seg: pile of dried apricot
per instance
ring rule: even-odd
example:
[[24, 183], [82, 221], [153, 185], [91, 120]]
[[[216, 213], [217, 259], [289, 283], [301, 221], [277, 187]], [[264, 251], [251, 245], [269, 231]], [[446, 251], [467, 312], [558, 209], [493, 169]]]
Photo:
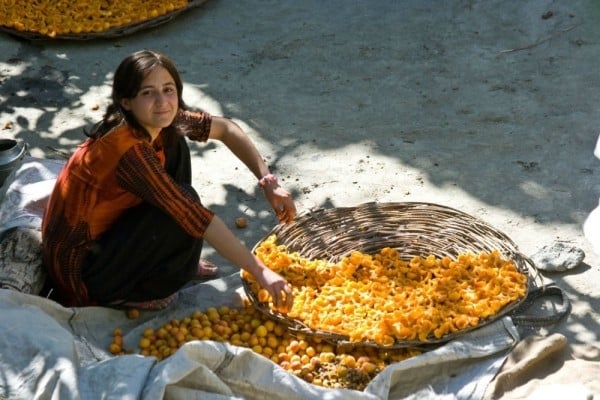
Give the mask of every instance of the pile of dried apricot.
[[132, 0], [128, 1], [94, 0], [0, 0], [0, 25], [11, 29], [39, 34], [50, 37], [62, 35], [102, 32], [111, 29], [152, 19], [187, 6], [188, 0]]
[[[438, 258], [432, 255], [403, 260], [397, 249], [383, 248], [375, 256], [356, 251], [336, 263], [315, 259], [308, 259], [295, 252], [290, 253], [285, 246], [276, 244], [276, 235], [271, 235], [255, 249], [257, 256], [270, 268], [285, 277], [293, 288], [294, 304], [286, 316], [301, 322], [314, 331], [324, 331], [346, 336], [353, 342], [372, 342], [384, 346], [390, 346], [400, 341], [415, 341], [426, 342], [479, 325], [483, 321], [495, 315], [506, 306], [524, 297], [527, 291], [527, 276], [518, 270], [514, 262], [503, 258], [497, 250], [478, 254], [461, 254], [454, 260], [448, 257]], [[258, 300], [273, 306], [268, 292], [260, 287], [250, 274], [243, 272], [243, 276]]]
[[308, 382], [327, 388], [345, 388], [363, 390], [373, 377], [388, 365], [419, 354], [419, 350], [409, 349], [379, 349], [368, 347], [343, 350], [334, 345], [321, 340], [303, 335], [292, 335], [285, 326], [266, 317], [248, 303], [244, 308], [212, 307], [202, 311], [196, 311], [191, 315], [182, 319], [173, 319], [156, 329], [147, 328], [139, 339], [137, 349], [124, 349], [123, 331], [117, 327], [113, 332], [113, 340], [109, 347], [110, 352], [116, 355], [138, 352], [143, 355], [156, 357], [159, 361], [167, 358], [186, 342], [197, 340], [212, 340], [230, 343], [234, 345], [248, 348], [280, 365], [284, 369]]

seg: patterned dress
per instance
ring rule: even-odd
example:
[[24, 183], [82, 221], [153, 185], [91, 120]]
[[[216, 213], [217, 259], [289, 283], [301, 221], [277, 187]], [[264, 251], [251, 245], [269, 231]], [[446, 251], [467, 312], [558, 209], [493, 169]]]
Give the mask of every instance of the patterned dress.
[[[151, 143], [142, 135], [127, 124], [122, 124], [100, 138], [90, 138], [79, 147], [69, 160], [59, 176], [49, 201], [42, 224], [43, 252], [44, 264], [62, 303], [71, 306], [83, 306], [101, 303], [107, 299], [94, 299], [83, 279], [85, 266], [94, 248], [120, 219], [139, 206], [144, 205], [157, 210], [168, 217], [188, 236], [200, 241], [214, 214], [202, 205], [190, 184], [190, 177], [181, 180], [165, 169], [164, 131]], [[208, 138], [211, 124], [210, 114], [181, 111], [176, 118], [189, 125], [188, 140], [205, 142]], [[128, 258], [114, 254], [119, 260], [127, 260], [122, 265], [135, 264], [135, 254], [141, 251], [152, 253], [153, 249], [144, 248], [144, 238], [130, 238], [138, 241], [142, 248], [122, 249], [132, 255]], [[190, 164], [188, 147], [184, 145], [187, 153], [180, 162]], [[116, 253], [121, 251], [118, 246], [113, 245], [110, 250]], [[131, 279], [132, 274], [124, 274], [123, 280]], [[186, 142], [183, 137], [177, 140], [179, 144]], [[137, 271], [138, 275], [143, 278], [144, 271]], [[119, 287], [110, 277], [111, 283]], [[176, 164], [174, 169], [182, 167]], [[191, 170], [192, 166], [183, 166]], [[135, 225], [137, 220], [129, 222]]]

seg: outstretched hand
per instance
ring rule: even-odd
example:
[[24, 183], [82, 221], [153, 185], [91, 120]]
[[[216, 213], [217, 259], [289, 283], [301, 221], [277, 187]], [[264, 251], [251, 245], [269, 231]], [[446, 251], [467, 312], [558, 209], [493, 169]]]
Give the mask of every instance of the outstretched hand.
[[264, 187], [265, 195], [272, 207], [280, 223], [290, 223], [295, 218], [297, 211], [292, 197], [290, 193], [278, 185], [268, 185]]

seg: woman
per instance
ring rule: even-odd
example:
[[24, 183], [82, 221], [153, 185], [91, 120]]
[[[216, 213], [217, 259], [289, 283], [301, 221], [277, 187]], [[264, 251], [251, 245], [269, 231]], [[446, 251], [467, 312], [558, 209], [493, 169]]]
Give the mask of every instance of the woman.
[[218, 216], [202, 205], [198, 195], [191, 185], [191, 159], [186, 139], [202, 142], [211, 139], [221, 140], [256, 176], [280, 222], [289, 223], [297, 213], [290, 194], [280, 186], [263, 161], [255, 146], [239, 127], [231, 121], [204, 113], [188, 111], [182, 97], [183, 86], [178, 72], [172, 62], [161, 53], [143, 50], [126, 57], [116, 70], [113, 81], [112, 102], [101, 121], [87, 134], [88, 138], [72, 156], [58, 178], [47, 208], [42, 226], [44, 263], [60, 301], [67, 306], [97, 305], [134, 307], [144, 309], [161, 309], [172, 302], [178, 289], [203, 272], [204, 266], [200, 259], [203, 240], [208, 241], [220, 255], [254, 275], [259, 283], [270, 292], [276, 306], [283, 310], [289, 309], [292, 301], [291, 289], [283, 278], [265, 266], [239, 241]]

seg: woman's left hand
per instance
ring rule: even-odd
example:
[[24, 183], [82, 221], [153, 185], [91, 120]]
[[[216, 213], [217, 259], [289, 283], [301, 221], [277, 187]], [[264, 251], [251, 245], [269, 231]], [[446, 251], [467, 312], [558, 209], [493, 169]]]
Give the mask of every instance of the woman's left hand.
[[292, 286], [281, 276], [267, 267], [261, 264], [261, 268], [255, 277], [260, 285], [269, 292], [273, 300], [273, 304], [276, 309], [281, 312], [286, 313], [290, 310], [293, 304]]
[[284, 223], [290, 223], [295, 218], [297, 211], [291, 194], [276, 183], [272, 184], [268, 184], [263, 187], [266, 197], [274, 210], [279, 222]]

